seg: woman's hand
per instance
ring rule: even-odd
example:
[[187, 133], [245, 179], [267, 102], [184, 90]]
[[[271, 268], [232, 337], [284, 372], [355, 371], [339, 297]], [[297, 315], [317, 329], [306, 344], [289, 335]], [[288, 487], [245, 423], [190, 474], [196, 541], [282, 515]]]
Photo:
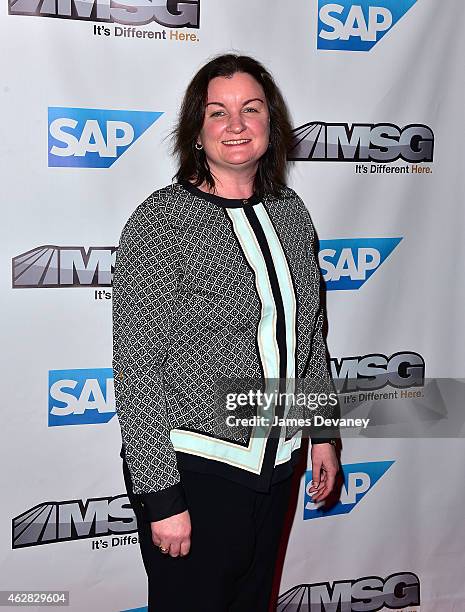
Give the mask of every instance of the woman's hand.
[[182, 556], [187, 555], [190, 549], [191, 524], [189, 512], [186, 509], [185, 511], [162, 520], [151, 522], [152, 540], [155, 546], [160, 547], [167, 550], [164, 554], [168, 554], [173, 557]]
[[321, 443], [312, 445], [311, 451], [312, 467], [312, 485], [308, 492], [312, 498], [312, 502], [316, 503], [325, 499], [331, 492], [334, 487], [336, 476], [339, 469], [339, 465], [334, 446], [329, 443]]

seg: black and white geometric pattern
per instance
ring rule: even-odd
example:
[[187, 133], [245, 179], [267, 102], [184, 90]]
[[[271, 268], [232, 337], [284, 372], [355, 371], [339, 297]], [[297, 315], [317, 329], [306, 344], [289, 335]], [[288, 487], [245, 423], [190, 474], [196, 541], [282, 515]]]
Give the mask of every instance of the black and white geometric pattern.
[[[180, 428], [216, 435], [218, 419], [213, 407], [214, 381], [221, 377], [262, 378], [263, 374], [256, 344], [257, 326], [260, 320], [261, 304], [255, 285], [254, 274], [247, 264], [223, 207], [191, 193], [181, 185], [174, 184], [154, 192], [134, 211], [122, 231], [113, 280], [113, 363], [117, 414], [119, 419], [126, 458], [132, 476], [135, 494], [160, 491], [180, 482], [175, 451], [170, 439], [170, 430]], [[279, 237], [292, 274], [297, 298], [296, 347], [296, 377], [304, 376], [330, 385], [325, 346], [321, 329], [323, 318], [319, 297], [320, 273], [313, 250], [314, 232], [307, 208], [291, 188], [284, 188], [280, 198], [265, 197], [262, 201]], [[238, 444], [248, 444], [241, 429], [228, 428], [227, 437]]]

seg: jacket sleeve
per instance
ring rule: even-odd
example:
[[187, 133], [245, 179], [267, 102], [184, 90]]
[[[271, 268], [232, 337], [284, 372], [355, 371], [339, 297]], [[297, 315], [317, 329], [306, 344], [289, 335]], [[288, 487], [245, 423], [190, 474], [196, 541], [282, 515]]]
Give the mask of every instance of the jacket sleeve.
[[[335, 403], [321, 408], [318, 413], [325, 418], [340, 418], [340, 407], [335, 387], [332, 379], [327, 348], [324, 336], [325, 310], [320, 297], [319, 306], [315, 319], [312, 335], [310, 354], [303, 373], [303, 378], [311, 381], [315, 388], [327, 394], [334, 394]], [[316, 290], [321, 294], [321, 288], [323, 284], [317, 256], [315, 230], [310, 215], [303, 201], [298, 197], [304, 214], [304, 224], [310, 260], [314, 268], [313, 272], [316, 276]], [[331, 427], [327, 432], [327, 437], [321, 430], [320, 435], [311, 437], [311, 444], [327, 443], [340, 437], [339, 427]]]
[[123, 229], [116, 258], [113, 285], [113, 363], [116, 409], [120, 425], [124, 452], [132, 482], [134, 494], [139, 496], [147, 520], [156, 521], [181, 512], [187, 508], [177, 466], [176, 455], [170, 439], [170, 431], [163, 382], [163, 363], [169, 351], [171, 326], [177, 298], [177, 291], [182, 269], [180, 253], [175, 230], [154, 208], [143, 203], [133, 213]]
[[[304, 374], [304, 378], [311, 376], [318, 379], [317, 382], [318, 389], [324, 390], [327, 395], [333, 394], [337, 397], [328, 365], [328, 359], [326, 345], [323, 333], [323, 329], [325, 317], [323, 308], [321, 305], [317, 315], [312, 337], [311, 354]], [[328, 432], [329, 437], [311, 437], [312, 446], [314, 444], [325, 443], [340, 437], [339, 431], [337, 427], [332, 427]], [[337, 399], [337, 404], [321, 409], [317, 412], [326, 418], [339, 418], [339, 404]]]

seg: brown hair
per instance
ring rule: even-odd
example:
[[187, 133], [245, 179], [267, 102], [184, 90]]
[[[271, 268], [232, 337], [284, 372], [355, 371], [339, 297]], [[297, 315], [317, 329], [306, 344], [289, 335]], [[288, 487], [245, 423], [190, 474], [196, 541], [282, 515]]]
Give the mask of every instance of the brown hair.
[[203, 125], [209, 82], [216, 77], [229, 77], [238, 72], [250, 74], [263, 88], [268, 106], [270, 118], [270, 145], [259, 161], [254, 181], [254, 191], [260, 196], [267, 195], [279, 195], [281, 187], [285, 185], [287, 164], [286, 156], [291, 142], [292, 132], [288, 111], [283, 97], [272, 76], [260, 62], [248, 56], [225, 54], [216, 57], [203, 66], [195, 75], [189, 84], [184, 95], [176, 127], [172, 133], [174, 144], [172, 149], [178, 160], [178, 169], [174, 177], [179, 181], [193, 180], [194, 185], [198, 186], [205, 182], [213, 191], [215, 184], [204, 150], [196, 150], [195, 145]]

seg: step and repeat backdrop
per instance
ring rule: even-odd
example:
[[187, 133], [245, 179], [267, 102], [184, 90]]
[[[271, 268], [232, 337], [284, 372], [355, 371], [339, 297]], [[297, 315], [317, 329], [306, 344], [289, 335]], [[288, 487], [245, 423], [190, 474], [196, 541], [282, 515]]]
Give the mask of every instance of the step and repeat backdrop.
[[[422, 393], [428, 379], [461, 379], [465, 369], [464, 297], [465, 225], [463, 149], [465, 96], [464, 61], [465, 3], [461, 0], [188, 0], [181, 2], [158, 0], [5, 0], [1, 18], [1, 141], [2, 205], [0, 279], [2, 291], [2, 389], [0, 547], [2, 603], [12, 592], [68, 591], [70, 611], [117, 612], [146, 609], [146, 579], [138, 548], [135, 518], [126, 498], [121, 472], [120, 435], [114, 404], [111, 337], [112, 273], [121, 230], [129, 215], [151, 192], [171, 182], [175, 170], [169, 139], [185, 87], [198, 68], [215, 54], [231, 51], [251, 55], [263, 62], [274, 75], [288, 102], [296, 135], [289, 181], [308, 206], [320, 239], [319, 259], [327, 290], [328, 342], [334, 377], [350, 380], [351, 397], [393, 386], [399, 392], [389, 397], [393, 411], [407, 379]], [[367, 431], [344, 439], [341, 462], [345, 481], [330, 511], [313, 505], [306, 491], [312, 473], [303, 473], [279, 587], [279, 610], [338, 612], [389, 610], [455, 612], [465, 611], [465, 561], [463, 416], [448, 434], [436, 435], [438, 422], [447, 418], [447, 401], [437, 392], [426, 435], [370, 436]]]

